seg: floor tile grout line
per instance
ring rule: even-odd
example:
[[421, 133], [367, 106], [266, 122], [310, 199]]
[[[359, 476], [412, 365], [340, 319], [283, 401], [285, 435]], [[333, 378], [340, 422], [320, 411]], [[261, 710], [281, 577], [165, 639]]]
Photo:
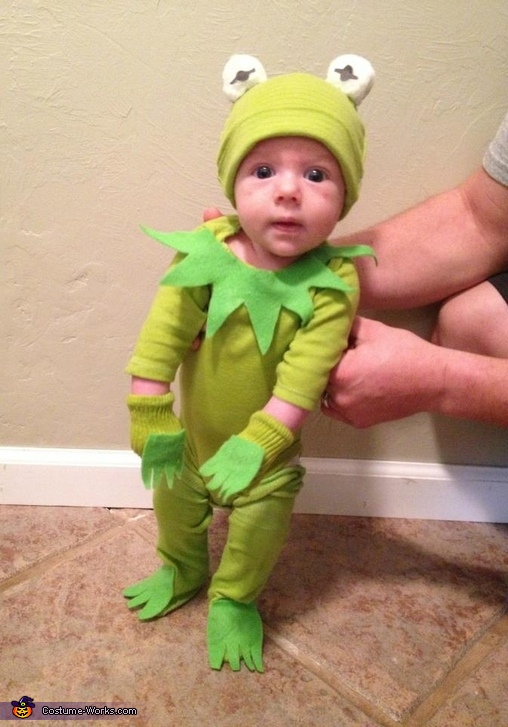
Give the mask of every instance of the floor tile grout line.
[[37, 577], [46, 571], [50, 570], [64, 562], [71, 560], [83, 553], [87, 552], [97, 545], [111, 539], [119, 532], [127, 527], [132, 526], [132, 522], [119, 520], [116, 523], [100, 532], [90, 536], [82, 543], [71, 545], [55, 553], [32, 565], [27, 566], [13, 575], [6, 578], [0, 582], [0, 593], [4, 593], [13, 587]]
[[464, 682], [474, 674], [485, 660], [490, 657], [504, 640], [508, 638], [508, 615], [506, 605], [501, 612], [497, 614], [480, 636], [463, 650], [462, 655], [457, 658], [454, 664], [441, 680], [423, 698], [411, 714], [401, 723], [401, 727], [424, 727], [446, 702], [450, 700]]
[[143, 522], [138, 522], [132, 521], [133, 530], [148, 543], [153, 547], [154, 552], [156, 551], [156, 547], [154, 541], [154, 537], [153, 533], [149, 529], [144, 526]]
[[424, 727], [428, 722], [459, 688], [462, 683], [476, 671], [483, 661], [495, 652], [501, 642], [508, 637], [508, 615], [506, 606], [493, 618], [477, 640], [468, 644], [442, 679], [430, 688], [428, 692], [416, 705], [399, 715], [390, 716], [390, 707], [381, 708], [377, 706], [368, 698], [342, 680], [336, 677], [318, 660], [298, 647], [271, 627], [265, 625], [265, 633], [274, 643], [342, 696], [351, 702], [367, 716], [386, 727]]
[[264, 625], [265, 635], [276, 644], [279, 648], [335, 691], [339, 695], [350, 703], [367, 717], [374, 720], [383, 727], [401, 727], [402, 722], [395, 717], [388, 716], [388, 706], [385, 711], [380, 707], [376, 706], [373, 702], [342, 680], [334, 676], [329, 669], [317, 659], [299, 647], [265, 623]]

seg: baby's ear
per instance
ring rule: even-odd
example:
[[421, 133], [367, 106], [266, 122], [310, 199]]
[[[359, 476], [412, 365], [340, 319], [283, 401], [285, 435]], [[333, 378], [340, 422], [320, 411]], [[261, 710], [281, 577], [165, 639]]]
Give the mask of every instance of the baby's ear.
[[223, 82], [223, 91], [229, 100], [233, 102], [237, 100], [248, 90], [252, 87], [267, 80], [267, 76], [263, 66], [259, 60], [253, 56], [238, 54], [230, 57], [224, 67], [222, 76]]
[[375, 77], [375, 72], [370, 62], [366, 59], [360, 56], [352, 54], [344, 54], [336, 58], [330, 63], [327, 74], [326, 80], [341, 90], [358, 106], [371, 90]]

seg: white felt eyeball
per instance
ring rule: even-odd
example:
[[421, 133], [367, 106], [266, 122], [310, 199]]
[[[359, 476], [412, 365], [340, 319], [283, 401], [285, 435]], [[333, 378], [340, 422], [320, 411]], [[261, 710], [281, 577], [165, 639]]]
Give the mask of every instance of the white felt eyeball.
[[375, 72], [370, 62], [366, 59], [360, 56], [352, 54], [344, 54], [336, 58], [330, 63], [327, 74], [326, 80], [341, 90], [358, 106], [371, 90], [375, 76]]
[[238, 54], [230, 57], [224, 67], [222, 76], [223, 82], [223, 91], [229, 100], [234, 102], [252, 87], [267, 80], [267, 76], [263, 66], [259, 60], [253, 56]]

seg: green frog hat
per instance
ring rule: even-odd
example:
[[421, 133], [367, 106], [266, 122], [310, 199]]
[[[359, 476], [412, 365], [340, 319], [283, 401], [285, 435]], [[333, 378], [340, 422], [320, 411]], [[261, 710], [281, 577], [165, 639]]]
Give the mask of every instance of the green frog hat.
[[346, 187], [346, 195], [340, 220], [346, 215], [358, 198], [362, 178], [365, 153], [365, 129], [356, 108], [371, 90], [375, 74], [370, 62], [361, 56], [346, 54], [338, 57], [329, 65], [326, 80], [307, 73], [292, 73], [268, 79], [260, 60], [250, 55], [233, 55], [225, 65], [223, 73], [223, 91], [234, 104], [223, 130], [217, 159], [219, 179], [230, 202], [235, 206], [234, 191], [235, 176], [242, 161], [258, 142], [270, 138], [284, 136], [302, 136], [314, 139], [324, 144], [337, 160], [341, 168]]

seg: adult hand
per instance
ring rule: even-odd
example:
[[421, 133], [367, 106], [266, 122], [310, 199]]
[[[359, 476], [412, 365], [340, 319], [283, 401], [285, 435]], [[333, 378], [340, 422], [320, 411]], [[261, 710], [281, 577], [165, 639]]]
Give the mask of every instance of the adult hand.
[[364, 318], [356, 318], [351, 334], [351, 344], [338, 365], [331, 373], [326, 392], [323, 397], [321, 410], [325, 415], [358, 428], [363, 428], [437, 408], [435, 404], [443, 388], [443, 370], [439, 362], [439, 348], [408, 331], [388, 326], [377, 321]]
[[206, 208], [203, 212], [203, 221], [206, 222], [210, 221], [219, 217], [223, 216], [223, 214], [219, 208], [215, 208], [211, 207], [213, 208]]

